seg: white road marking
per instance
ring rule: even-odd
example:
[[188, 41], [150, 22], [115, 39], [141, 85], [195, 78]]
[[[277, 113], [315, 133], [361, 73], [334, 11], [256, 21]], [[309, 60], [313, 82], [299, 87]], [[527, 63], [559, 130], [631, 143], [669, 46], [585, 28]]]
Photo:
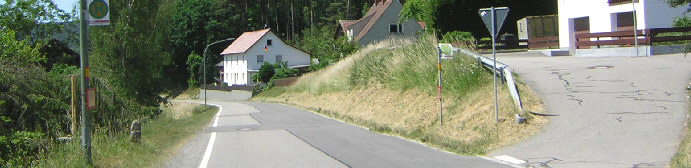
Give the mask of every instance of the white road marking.
[[503, 155], [499, 156], [495, 156], [494, 158], [499, 160], [513, 164], [519, 165], [522, 164], [526, 163], [526, 161], [518, 159], [515, 158], [507, 155]]
[[[209, 159], [211, 155], [216, 136], [216, 132], [212, 132], [211, 136], [204, 155], [200, 165], [199, 168], [206, 168], [208, 164]], [[218, 124], [219, 117], [221, 112], [222, 112], [222, 107], [218, 105], [212, 104], [208, 104], [215, 106], [219, 108], [219, 110], [216, 115], [215, 114], [214, 121], [212, 127], [216, 127]]]

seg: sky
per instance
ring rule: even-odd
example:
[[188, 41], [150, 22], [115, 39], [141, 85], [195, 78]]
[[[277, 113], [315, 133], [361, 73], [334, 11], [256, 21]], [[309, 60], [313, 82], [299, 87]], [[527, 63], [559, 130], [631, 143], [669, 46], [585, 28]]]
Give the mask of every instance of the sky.
[[66, 12], [71, 12], [73, 8], [74, 5], [78, 4], [78, 0], [53, 0], [53, 1], [58, 7], [60, 9]]
[[[79, 0], [53, 0], [53, 1], [58, 7], [60, 9], [66, 12], [71, 12], [73, 7]], [[6, 1], [4, 0], [0, 0], [0, 4], [5, 4]]]

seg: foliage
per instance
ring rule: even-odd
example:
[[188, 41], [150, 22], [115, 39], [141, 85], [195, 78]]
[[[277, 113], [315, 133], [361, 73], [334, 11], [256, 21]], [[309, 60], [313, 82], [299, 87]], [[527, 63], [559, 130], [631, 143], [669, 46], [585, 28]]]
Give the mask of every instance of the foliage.
[[259, 68], [259, 73], [258, 71], [259, 76], [259, 80], [264, 83], [268, 83], [271, 80], [275, 73], [274, 66], [271, 64], [267, 62], [263, 62], [265, 63]]
[[91, 53], [90, 57], [92, 76], [102, 78], [107, 86], [112, 89], [114, 94], [120, 97], [128, 97], [143, 105], [156, 107], [161, 100], [160, 95], [167, 88], [171, 87], [164, 77], [164, 68], [172, 64], [167, 41], [169, 34], [165, 26], [169, 26], [165, 7], [159, 8], [162, 1], [154, 0], [151, 1], [114, 1], [110, 3], [111, 8], [110, 15], [111, 22], [109, 26], [95, 27], [90, 28]]
[[441, 41], [447, 43], [466, 42], [470, 41], [475, 40], [471, 33], [469, 32], [451, 31], [453, 32], [448, 32], [445, 34], [443, 36]]
[[202, 68], [201, 70], [202, 62], [202, 57], [194, 53], [189, 55], [186, 64], [188, 68], [188, 72], [190, 73], [190, 76], [188, 80], [188, 86], [191, 87], [198, 87], [199, 85], [199, 81], [196, 81], [201, 79], [201, 74]]
[[[691, 0], [666, 0], [667, 3], [672, 7], [677, 7], [681, 6], [686, 5], [691, 7]], [[687, 9], [688, 10], [686, 11], [691, 10], [691, 8]]]
[[33, 161], [37, 159], [37, 154], [42, 151], [42, 146], [46, 145], [43, 139], [43, 134], [39, 132], [18, 131], [18, 132], [11, 133], [0, 135], [0, 151], [4, 151], [0, 153], [0, 167], [15, 167], [30, 166]]
[[691, 26], [691, 18], [690, 18], [687, 16], [682, 16], [680, 17], [676, 17], [673, 22], [673, 27], [687, 27]]
[[435, 17], [436, 10], [441, 0], [408, 0], [403, 6], [402, 11], [401, 9], [400, 16], [401, 16], [400, 21], [412, 19], [419, 21], [424, 22], [428, 28], [427, 30], [435, 30], [435, 26], [436, 16]]
[[4, 4], [0, 5], [0, 29], [17, 31], [17, 33], [15, 38], [20, 39], [30, 38], [31, 43], [44, 39], [51, 39], [56, 33], [61, 32], [64, 27], [58, 22], [63, 21], [69, 21], [73, 16], [57, 8], [55, 4], [50, 0], [6, 0]]
[[356, 51], [359, 48], [355, 42], [348, 42], [347, 38], [344, 36], [334, 39], [333, 36], [335, 28], [330, 26], [325, 26], [318, 31], [311, 35], [304, 30], [305, 37], [304, 37], [299, 41], [297, 43], [298, 46], [309, 53], [310, 53], [313, 58], [317, 58], [319, 61], [319, 65], [312, 65], [312, 71], [334, 63], [346, 56]]
[[54, 137], [61, 136], [67, 129], [67, 119], [65, 114], [68, 108], [67, 104], [68, 100], [67, 80], [64, 74], [69, 73], [76, 69], [58, 68], [54, 68], [55, 72], [47, 73], [40, 67], [15, 60], [0, 58], [0, 160], [9, 161], [4, 163], [17, 166], [27, 166], [35, 159], [35, 155], [41, 151], [40, 147], [45, 145], [38, 142], [45, 137]]
[[[379, 83], [384, 84], [392, 89], [404, 91], [412, 89], [416, 89], [422, 91], [431, 91], [428, 93], [433, 94], [433, 91], [428, 88], [436, 88], [437, 82], [429, 82], [437, 80], [436, 61], [436, 57], [430, 57], [430, 55], [436, 55], [435, 41], [430, 36], [414, 44], [399, 48], [391, 51], [387, 50], [380, 50], [374, 51], [361, 59], [355, 61], [350, 71], [349, 80], [352, 86], [367, 85], [371, 83]], [[478, 66], [474, 58], [467, 56], [458, 56], [451, 60], [444, 61], [442, 65], [444, 71], [442, 85], [445, 86], [445, 92], [460, 97], [470, 92], [475, 88], [479, 87], [487, 79], [480, 66]]]
[[[137, 144], [132, 144], [126, 131], [115, 134], [98, 130], [92, 134], [92, 141], [93, 165], [89, 165], [83, 162], [80, 143], [77, 141], [55, 144], [53, 148], [46, 152], [45, 156], [35, 163], [35, 167], [47, 167], [51, 168], [56, 167], [163, 167], [167, 159], [173, 155], [179, 147], [196, 134], [206, 124], [210, 122], [218, 110], [216, 107], [197, 105], [199, 106], [190, 107], [188, 116], [181, 118], [175, 118], [173, 110], [166, 108], [165, 112], [155, 119], [142, 121], [142, 141]], [[182, 108], [174, 106], [170, 108]]]
[[272, 80], [274, 79], [278, 79], [283, 78], [292, 77], [296, 76], [298, 72], [296, 69], [288, 68], [286, 62], [277, 62], [279, 63], [274, 63], [273, 65], [275, 73], [273, 77], [272, 76]]
[[28, 64], [32, 64], [39, 63], [45, 60], [43, 56], [39, 54], [39, 47], [31, 47], [27, 39], [21, 40], [15, 40], [15, 32], [12, 30], [5, 30], [0, 33], [0, 59], [13, 60], [17, 63]]

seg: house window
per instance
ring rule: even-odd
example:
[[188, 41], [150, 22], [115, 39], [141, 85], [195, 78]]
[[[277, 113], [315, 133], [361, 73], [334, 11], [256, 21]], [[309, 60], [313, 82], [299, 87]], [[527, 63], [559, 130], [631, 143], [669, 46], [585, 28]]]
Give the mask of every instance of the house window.
[[403, 28], [401, 24], [390, 24], [389, 29], [390, 29], [390, 33], [403, 33]]
[[264, 62], [264, 56], [262, 55], [257, 55], [257, 62], [260, 63]]
[[267, 46], [272, 46], [272, 41], [273, 40], [269, 39], [267, 41]]
[[277, 55], [276, 54], [275, 59], [277, 63], [282, 62], [282, 55]]
[[617, 31], [629, 30], [633, 30], [633, 25], [634, 27], [633, 21], [634, 17], [633, 16], [633, 12], [625, 12], [621, 13], [616, 13], [616, 18], [612, 20], [615, 20], [616, 24]]

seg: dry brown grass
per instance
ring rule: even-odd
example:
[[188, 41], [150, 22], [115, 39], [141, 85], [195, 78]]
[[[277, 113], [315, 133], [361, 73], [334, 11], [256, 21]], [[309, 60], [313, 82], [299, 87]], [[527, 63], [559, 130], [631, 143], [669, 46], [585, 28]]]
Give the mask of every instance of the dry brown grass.
[[[515, 110], [511, 99], [505, 88], [499, 91], [500, 120], [505, 120], [495, 125], [493, 102], [493, 88], [490, 84], [463, 99], [457, 98], [444, 98], [443, 108], [444, 118], [444, 124], [439, 126], [439, 102], [435, 96], [415, 90], [411, 90], [403, 92], [392, 90], [382, 86], [378, 86], [354, 89], [350, 91], [341, 91], [329, 92], [318, 95], [304, 92], [296, 93], [285, 93], [276, 97], [259, 97], [254, 100], [284, 103], [307, 109], [320, 109], [324, 111], [334, 112], [347, 117], [355, 123], [361, 125], [371, 122], [388, 127], [394, 134], [414, 139], [435, 147], [446, 148], [451, 151], [467, 154], [481, 154], [516, 142], [532, 135], [538, 131], [547, 121], [544, 117], [532, 116], [526, 124], [517, 125], [513, 120]], [[525, 85], [519, 84], [525, 109], [538, 112], [543, 112], [544, 106], [539, 98], [534, 95]], [[441, 141], [445, 139], [456, 141], [472, 145], [487, 140], [478, 145], [476, 149], [466, 151], [452, 148], [436, 142], [425, 142], [434, 137], [439, 137]], [[417, 130], [426, 135], [407, 135], [416, 133]]]

